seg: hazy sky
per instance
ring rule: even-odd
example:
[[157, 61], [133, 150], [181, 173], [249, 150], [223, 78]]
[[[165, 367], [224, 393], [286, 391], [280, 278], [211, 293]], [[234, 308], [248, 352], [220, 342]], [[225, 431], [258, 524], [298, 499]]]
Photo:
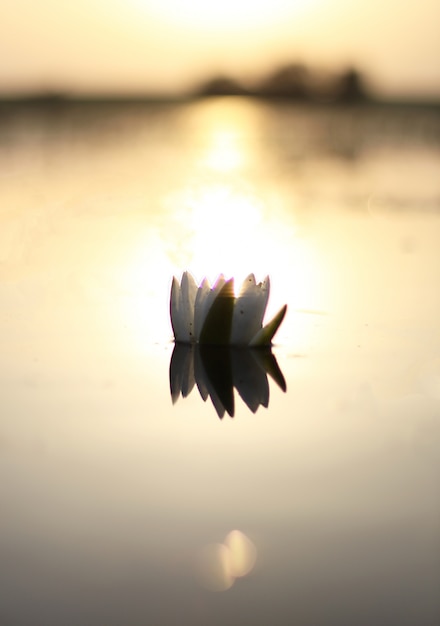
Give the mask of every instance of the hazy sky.
[[440, 95], [440, 0], [306, 0], [190, 0], [0, 0], [0, 90], [59, 89], [87, 91], [178, 91], [213, 73], [229, 73], [238, 78], [257, 77], [278, 64], [298, 60], [320, 68], [337, 68], [353, 64], [364, 70], [376, 88], [386, 94]]

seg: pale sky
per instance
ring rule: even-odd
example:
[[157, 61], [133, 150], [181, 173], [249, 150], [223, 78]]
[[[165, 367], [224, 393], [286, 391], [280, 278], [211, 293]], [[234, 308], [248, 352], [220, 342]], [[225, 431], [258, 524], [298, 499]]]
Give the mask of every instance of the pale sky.
[[298, 60], [318, 69], [340, 69], [352, 64], [365, 71], [375, 88], [385, 95], [401, 95], [440, 96], [440, 0], [420, 0], [413, 2], [402, 0], [218, 0], [214, 3], [201, 0], [0, 0], [0, 92], [12, 92], [44, 89], [89, 92], [116, 91], [136, 92], [153, 91], [173, 92], [182, 90], [213, 74], [226, 73], [238, 78], [258, 77], [278, 65]]

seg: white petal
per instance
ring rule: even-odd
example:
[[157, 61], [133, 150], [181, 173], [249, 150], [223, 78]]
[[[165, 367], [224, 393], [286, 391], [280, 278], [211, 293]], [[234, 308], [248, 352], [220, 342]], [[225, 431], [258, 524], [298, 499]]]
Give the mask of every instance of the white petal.
[[181, 298], [181, 288], [176, 278], [173, 277], [170, 300], [170, 308], [171, 322], [176, 342], [184, 341], [185, 329], [182, 313]]
[[232, 278], [226, 282], [216, 296], [208, 312], [202, 329], [200, 335], [200, 344], [211, 345], [229, 345], [231, 336], [232, 322], [235, 301], [234, 290], [234, 278]]
[[218, 278], [207, 297], [205, 305], [206, 307], [205, 318], [214, 301], [226, 282], [226, 280], [223, 274], [220, 274]]
[[262, 283], [256, 284], [254, 275], [250, 274], [243, 283], [240, 294], [236, 301], [235, 305], [232, 325], [231, 342], [232, 345], [248, 345], [252, 339], [262, 329], [262, 322], [267, 305], [270, 289], [270, 281], [268, 275]]
[[209, 281], [205, 278], [204, 278], [200, 287], [198, 288], [196, 296], [194, 312], [194, 329], [195, 339], [198, 343], [200, 337], [200, 333], [204, 323], [206, 316], [207, 311], [206, 306], [206, 301], [211, 290], [210, 288]]
[[260, 330], [252, 339], [249, 345], [252, 347], [262, 347], [271, 345], [272, 339], [282, 322], [286, 313], [287, 305], [284, 305], [271, 321]]
[[197, 290], [197, 286], [193, 277], [189, 272], [185, 271], [183, 274], [181, 284], [181, 314], [183, 322], [183, 336], [182, 341], [190, 343], [195, 341], [194, 328], [194, 309]]
[[199, 290], [203, 293], [198, 294], [197, 307], [197, 312], [194, 314], [197, 315], [196, 334], [196, 340], [199, 341], [200, 335], [202, 329], [208, 313], [214, 301], [226, 282], [224, 275], [222, 273], [218, 278], [212, 289], [206, 290], [205, 281], [209, 288], [209, 283], [205, 278]]

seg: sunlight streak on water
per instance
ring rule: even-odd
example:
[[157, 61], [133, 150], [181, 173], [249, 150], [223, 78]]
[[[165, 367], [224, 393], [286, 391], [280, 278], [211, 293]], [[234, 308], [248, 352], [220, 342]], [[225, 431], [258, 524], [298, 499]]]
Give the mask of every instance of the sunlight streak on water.
[[244, 159], [244, 155], [233, 132], [219, 128], [213, 136], [213, 143], [206, 155], [206, 165], [216, 171], [225, 172], [239, 169], [243, 165]]

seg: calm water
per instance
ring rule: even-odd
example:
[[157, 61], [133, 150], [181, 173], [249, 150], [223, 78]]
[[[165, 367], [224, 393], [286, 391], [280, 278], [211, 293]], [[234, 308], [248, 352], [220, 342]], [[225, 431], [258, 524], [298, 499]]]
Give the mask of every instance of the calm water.
[[[440, 122], [438, 113], [401, 110], [342, 111], [293, 109], [237, 100], [215, 100], [178, 106], [117, 108], [77, 107], [5, 112], [0, 123], [0, 619], [5, 625], [100, 626], [248, 624], [317, 626], [388, 624], [434, 626], [440, 618]], [[268, 316], [287, 302], [288, 313], [268, 362], [250, 353], [225, 356], [231, 382], [245, 381], [235, 394], [233, 418], [202, 398], [196, 385], [188, 396], [194, 355], [174, 355], [171, 373], [175, 403], [170, 394], [171, 331], [167, 303], [172, 275], [189, 268], [199, 280], [222, 272], [240, 279], [253, 270], [259, 280], [270, 273], [272, 286]], [[217, 391], [225, 380], [200, 380]]]

